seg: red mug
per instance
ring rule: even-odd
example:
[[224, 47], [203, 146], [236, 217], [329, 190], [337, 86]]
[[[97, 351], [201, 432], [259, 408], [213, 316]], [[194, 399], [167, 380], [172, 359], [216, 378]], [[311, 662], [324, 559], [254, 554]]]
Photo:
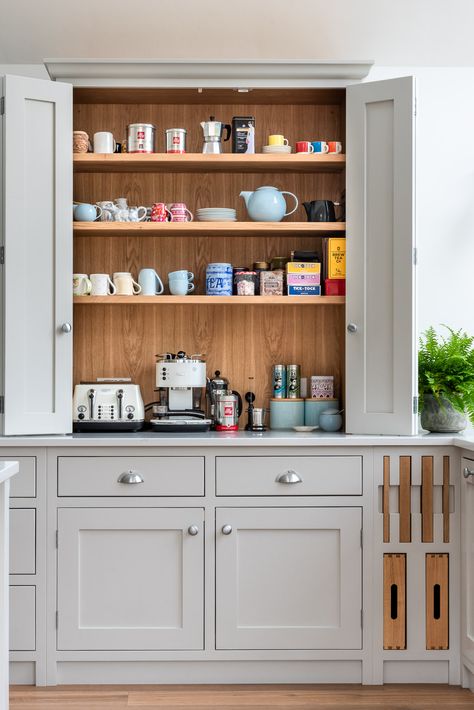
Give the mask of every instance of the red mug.
[[184, 222], [193, 221], [194, 217], [191, 211], [186, 207], [185, 203], [175, 203], [170, 205], [169, 209], [171, 213], [171, 222]]
[[295, 145], [297, 154], [298, 153], [313, 153], [314, 151], [314, 147], [311, 142], [307, 141], [298, 141]]
[[164, 203], [154, 203], [151, 210], [151, 216], [150, 218], [152, 222], [165, 222], [171, 219], [171, 212]]
[[336, 154], [342, 153], [342, 146], [341, 142], [335, 141], [328, 141], [329, 153]]

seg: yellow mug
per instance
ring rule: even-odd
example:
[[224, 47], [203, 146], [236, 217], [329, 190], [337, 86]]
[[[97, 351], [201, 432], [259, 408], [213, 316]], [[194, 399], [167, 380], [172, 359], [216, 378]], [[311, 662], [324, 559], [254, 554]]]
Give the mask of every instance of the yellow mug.
[[286, 139], [283, 135], [279, 135], [275, 134], [276, 135], [270, 135], [268, 139], [268, 145], [278, 146], [282, 146], [290, 144], [289, 143], [288, 139]]

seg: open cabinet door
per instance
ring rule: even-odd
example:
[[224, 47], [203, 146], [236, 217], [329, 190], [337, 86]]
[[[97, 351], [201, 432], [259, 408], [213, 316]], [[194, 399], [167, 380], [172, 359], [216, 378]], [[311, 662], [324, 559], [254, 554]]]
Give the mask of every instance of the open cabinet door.
[[415, 97], [413, 76], [397, 79], [356, 85], [347, 88], [347, 226], [346, 387], [346, 429], [348, 433], [364, 434], [411, 435], [417, 432], [416, 397], [417, 392], [415, 283], [414, 154]]
[[4, 249], [4, 262], [1, 268], [1, 304], [2, 342], [0, 350], [3, 404], [2, 431], [3, 435], [46, 434], [70, 433], [72, 424], [72, 185], [72, 85], [7, 75], [2, 82], [3, 106], [1, 144], [2, 183], [1, 187], [2, 213], [1, 244]]

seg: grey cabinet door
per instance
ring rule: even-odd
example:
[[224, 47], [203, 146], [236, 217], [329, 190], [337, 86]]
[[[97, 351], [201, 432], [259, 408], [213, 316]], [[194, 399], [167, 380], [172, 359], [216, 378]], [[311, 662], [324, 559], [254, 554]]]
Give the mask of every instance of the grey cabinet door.
[[347, 91], [347, 242], [346, 369], [346, 429], [348, 433], [410, 435], [417, 432], [416, 400], [417, 388], [417, 347], [414, 252], [415, 242], [415, 181], [414, 177], [415, 139], [414, 78], [404, 78], [350, 86]]
[[[461, 507], [462, 529], [462, 566], [462, 644], [463, 654], [471, 669], [474, 670], [474, 476], [470, 475], [466, 478], [463, 474], [462, 479]], [[474, 471], [474, 459], [462, 458], [462, 471]]]
[[361, 508], [219, 508], [216, 513], [216, 644], [219, 649], [361, 649]]
[[1, 395], [4, 395], [3, 435], [70, 433], [72, 424], [72, 334], [69, 329], [72, 323], [72, 137], [72, 89], [71, 85], [7, 75], [2, 82], [5, 111], [2, 120], [0, 147], [2, 168], [1, 173], [1, 244], [4, 248], [4, 264], [0, 267], [1, 275], [0, 302], [2, 327], [2, 345], [0, 349]]
[[[58, 650], [166, 650], [203, 648], [203, 564], [204, 514], [201, 508], [148, 509], [58, 509]], [[188, 532], [189, 526], [196, 526], [199, 530], [194, 536]]]

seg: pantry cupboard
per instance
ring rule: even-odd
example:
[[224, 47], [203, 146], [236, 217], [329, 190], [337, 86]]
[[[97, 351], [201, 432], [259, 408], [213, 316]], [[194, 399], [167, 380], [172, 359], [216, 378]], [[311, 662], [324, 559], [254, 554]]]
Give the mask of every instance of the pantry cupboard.
[[[269, 400], [271, 366], [276, 362], [301, 362], [304, 374], [332, 374], [346, 413], [347, 433], [414, 434], [416, 429], [416, 368], [414, 264], [414, 83], [412, 77], [332, 88], [293, 88], [290, 81], [241, 93], [224, 86], [201, 90], [189, 88], [75, 88], [67, 84], [8, 76], [3, 78], [2, 148], [2, 315], [3, 319], [1, 416], [3, 434], [68, 433], [72, 428], [72, 384], [101, 376], [129, 376], [140, 384], [145, 401], [153, 400], [155, 352], [184, 350], [205, 353], [209, 372], [219, 368], [241, 393], [253, 388], [260, 403]], [[73, 243], [75, 272], [132, 270], [151, 265], [164, 275], [174, 268], [191, 268], [202, 286], [206, 262], [225, 260], [245, 264], [297, 248], [318, 249], [321, 237], [336, 232], [347, 235], [347, 297], [224, 298], [203, 296], [202, 288], [189, 297], [83, 298], [73, 305], [71, 284]], [[200, 155], [200, 117], [251, 114], [256, 117], [258, 151], [265, 137], [279, 125], [292, 144], [303, 136], [328, 137], [344, 142], [343, 156]], [[194, 207], [222, 204], [238, 207], [238, 223], [169, 225], [74, 224], [74, 236], [71, 215], [73, 169], [75, 200], [93, 202], [125, 195], [138, 204], [181, 199]], [[82, 155], [71, 157], [71, 130], [111, 130], [120, 140], [128, 122], [148, 120], [163, 130], [176, 123], [188, 128], [188, 155]], [[316, 198], [339, 199], [346, 188], [347, 223], [307, 223], [302, 207], [282, 223], [247, 223], [239, 195], [242, 189], [252, 189], [269, 183], [297, 194], [301, 202]]]

